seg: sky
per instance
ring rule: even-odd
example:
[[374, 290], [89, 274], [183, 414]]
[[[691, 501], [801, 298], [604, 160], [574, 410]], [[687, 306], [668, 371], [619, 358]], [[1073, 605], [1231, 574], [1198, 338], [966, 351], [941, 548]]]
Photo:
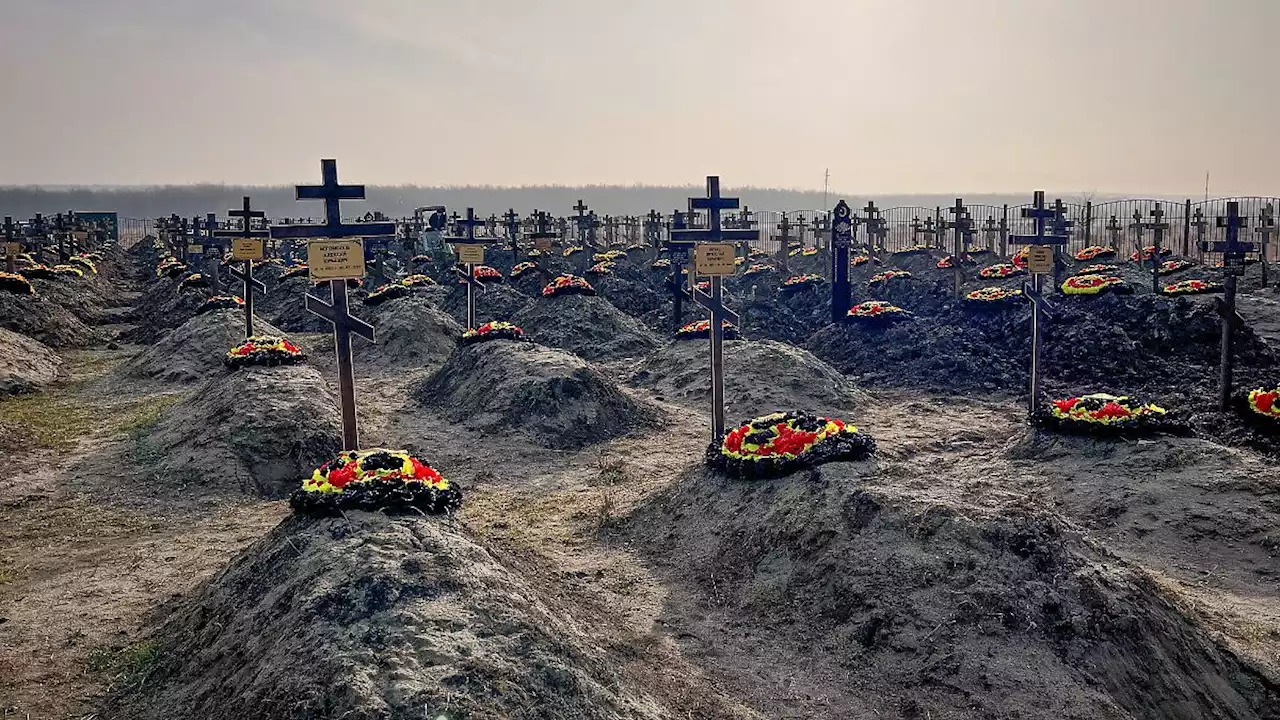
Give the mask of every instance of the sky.
[[1209, 172], [1211, 195], [1280, 195], [1280, 0], [112, 0], [0, 0], [0, 184], [288, 184], [317, 182], [320, 157], [337, 157], [342, 181], [386, 185], [697, 184], [716, 173], [724, 185], [820, 189], [829, 170], [832, 190], [866, 194], [1060, 191], [1200, 196]]

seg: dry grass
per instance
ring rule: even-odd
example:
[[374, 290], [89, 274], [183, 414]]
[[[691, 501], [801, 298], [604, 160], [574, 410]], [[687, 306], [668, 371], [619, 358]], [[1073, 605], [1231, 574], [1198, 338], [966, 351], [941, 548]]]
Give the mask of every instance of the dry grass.
[[137, 440], [145, 436], [159, 421], [165, 411], [182, 400], [184, 395], [178, 394], [167, 394], [144, 398], [134, 403], [125, 412], [118, 426], [118, 430], [129, 435], [131, 439]]
[[0, 450], [17, 451], [44, 449], [66, 452], [74, 448], [78, 438], [89, 434], [93, 426], [94, 409], [77, 400], [74, 386], [64, 386], [44, 391], [0, 400]]

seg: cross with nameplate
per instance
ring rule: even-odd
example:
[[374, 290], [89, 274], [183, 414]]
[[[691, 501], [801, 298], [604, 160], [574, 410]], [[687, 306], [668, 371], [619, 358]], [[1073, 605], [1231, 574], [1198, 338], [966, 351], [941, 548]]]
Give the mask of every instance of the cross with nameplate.
[[[740, 324], [739, 315], [723, 304], [723, 277], [734, 273], [732, 259], [727, 264], [716, 267], [703, 266], [701, 270], [709, 277], [710, 293], [697, 288], [694, 279], [701, 261], [696, 261], [694, 271], [690, 273], [690, 289], [694, 301], [710, 312], [709, 325], [712, 403], [712, 436], [714, 441], [725, 434], [723, 361], [724, 323]], [[708, 244], [703, 250], [709, 255], [717, 248], [722, 250], [721, 255], [731, 259], [737, 252], [719, 243], [749, 242], [758, 238], [758, 231], [747, 229], [726, 229], [722, 227], [721, 211], [739, 208], [739, 199], [720, 196], [719, 176], [707, 176], [707, 197], [689, 199], [690, 211], [707, 210], [707, 229], [672, 230], [672, 242], [689, 245]]]
[[867, 231], [869, 253], [874, 258], [877, 252], [885, 250], [884, 241], [887, 230], [887, 224], [881, 213], [881, 210], [876, 207], [874, 201], [869, 201], [867, 205], [863, 210], [866, 216], [864, 221]]
[[1233, 377], [1233, 327], [1244, 322], [1236, 311], [1236, 296], [1239, 276], [1244, 274], [1246, 254], [1256, 250], [1254, 243], [1240, 240], [1240, 234], [1247, 226], [1247, 218], [1240, 215], [1238, 202], [1231, 201], [1227, 203], [1227, 216], [1217, 216], [1217, 227], [1225, 229], [1225, 241], [1200, 242], [1200, 251], [1221, 254], [1223, 258], [1224, 282], [1224, 294], [1217, 302], [1217, 309], [1222, 319], [1222, 329], [1220, 349], [1220, 408], [1224, 411], [1229, 410]]
[[253, 262], [262, 258], [263, 241], [270, 233], [266, 230], [255, 230], [253, 220], [258, 219], [265, 219], [265, 212], [258, 210], [252, 210], [250, 196], [243, 196], [242, 208], [229, 210], [227, 214], [231, 218], [239, 218], [242, 226], [239, 230], [214, 230], [214, 237], [232, 238], [233, 248], [233, 260], [243, 260], [243, 270], [239, 270], [233, 265], [228, 267], [228, 275], [242, 282], [242, 297], [244, 301], [244, 319], [246, 338], [254, 335], [254, 290], [266, 294], [266, 285], [253, 277]]
[[208, 277], [212, 292], [216, 295], [221, 294], [221, 279], [220, 266], [223, 255], [222, 246], [216, 238], [216, 232], [218, 228], [217, 217], [215, 213], [207, 213], [197, 240], [201, 246], [201, 250], [205, 260], [205, 272]]
[[329, 281], [332, 298], [331, 304], [309, 293], [305, 297], [306, 309], [333, 324], [339, 379], [339, 397], [343, 426], [343, 450], [357, 450], [359, 445], [351, 346], [351, 334], [357, 334], [371, 342], [375, 339], [374, 327], [350, 314], [347, 291], [347, 280], [363, 277], [363, 249], [358, 239], [352, 248], [342, 241], [352, 238], [393, 235], [396, 229], [393, 222], [366, 222], [347, 224], [342, 223], [340, 200], [365, 200], [364, 185], [339, 185], [337, 177], [336, 160], [322, 158], [322, 184], [317, 186], [296, 186], [296, 200], [324, 200], [326, 222], [322, 225], [297, 225], [271, 228], [271, 237], [279, 239], [309, 239], [308, 258], [309, 273], [313, 278]]
[[455, 222], [455, 231], [462, 234], [445, 239], [454, 245], [460, 261], [465, 264], [465, 274], [463, 278], [466, 290], [466, 325], [468, 329], [475, 328], [475, 289], [484, 289], [484, 284], [475, 278], [475, 265], [484, 263], [485, 246], [496, 242], [497, 238], [477, 238], [475, 232], [476, 227], [484, 225], [484, 221], [475, 217], [474, 208], [468, 207], [466, 213], [466, 217]]
[[21, 252], [21, 244], [17, 239], [15, 232], [17, 228], [11, 216], [5, 216], [3, 226], [3, 232], [5, 244], [6, 270], [8, 273], [13, 274], [17, 271], [16, 265], [17, 257]]
[[512, 261], [513, 267], [518, 261], [519, 252], [520, 228], [520, 218], [513, 208], [509, 208], [503, 217], [507, 238], [512, 255]]
[[[1162, 291], [1159, 275], [1162, 253], [1162, 244], [1164, 233], [1170, 229], [1170, 224], [1163, 220], [1165, 214], [1161, 205], [1158, 201], [1150, 212], [1153, 222], [1142, 223], [1143, 230], [1151, 230], [1153, 234], [1152, 273], [1152, 292], [1158, 294]], [[1143, 248], [1139, 247], [1139, 262], [1143, 260]]]
[[1259, 222], [1256, 232], [1261, 237], [1260, 248], [1261, 277], [1262, 287], [1267, 287], [1269, 283], [1268, 250], [1271, 238], [1277, 231], [1277, 227], [1274, 208], [1273, 204], [1268, 204], [1259, 212]]
[[[1032, 302], [1031, 330], [1032, 338], [1031, 349], [1029, 417], [1034, 417], [1038, 409], [1040, 394], [1040, 357], [1042, 342], [1041, 315], [1051, 313], [1055, 310], [1042, 293], [1042, 279], [1046, 269], [1039, 259], [1029, 256], [1028, 263], [1032, 278], [1029, 283], [1024, 283], [1023, 292]], [[1051, 222], [1059, 226], [1064, 222], [1063, 209], [1060, 202], [1052, 208], [1045, 208], [1045, 191], [1035, 191], [1033, 207], [1021, 209], [1021, 217], [1034, 220], [1036, 231], [1034, 235], [1012, 235], [1007, 239], [1010, 244], [1032, 246], [1032, 253], [1038, 254], [1035, 248], [1058, 247], [1065, 246], [1069, 238], [1066, 234], [1048, 232]], [[1050, 271], [1056, 269], [1056, 262], [1050, 261], [1054, 266]]]
[[35, 258], [38, 263], [45, 264], [44, 250], [48, 240], [48, 234], [47, 223], [44, 217], [41, 213], [36, 213], [33, 219], [29, 222], [27, 232], [29, 239], [29, 243], [35, 245]]

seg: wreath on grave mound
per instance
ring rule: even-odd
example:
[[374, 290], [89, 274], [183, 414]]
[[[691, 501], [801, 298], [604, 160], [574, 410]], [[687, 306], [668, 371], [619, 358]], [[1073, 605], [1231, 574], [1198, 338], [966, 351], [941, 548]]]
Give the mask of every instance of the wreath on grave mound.
[[604, 276], [613, 275], [616, 267], [616, 263], [609, 261], [602, 261], [590, 266], [586, 271], [587, 274], [592, 275]]
[[541, 258], [544, 254], [542, 250], [537, 249], [533, 249], [526, 253], [527, 256], [533, 258]]
[[29, 279], [54, 279], [57, 275], [53, 268], [43, 264], [34, 264], [17, 270], [20, 274]]
[[661, 258], [654, 261], [650, 266], [651, 269], [656, 270], [666, 270], [671, 268], [671, 261], [665, 258]]
[[610, 250], [606, 252], [593, 254], [592, 261], [594, 263], [613, 262], [627, 258], [627, 252], [620, 250]]
[[851, 257], [850, 262], [850, 267], [856, 267], [870, 262], [870, 257], [866, 255], [858, 255]]
[[709, 445], [706, 455], [707, 464], [739, 478], [762, 478], [780, 476], [804, 468], [835, 460], [854, 460], [866, 458], [876, 451], [873, 439], [840, 420], [793, 412], [780, 412], [756, 418], [732, 430]]
[[478, 328], [465, 330], [460, 341], [463, 346], [468, 346], [492, 340], [501, 340], [524, 341], [528, 339], [523, 329], [509, 322], [497, 321], [492, 321], [482, 325]]
[[305, 277], [309, 276], [309, 267], [306, 263], [294, 265], [289, 267], [281, 274], [280, 279], [282, 281], [297, 277]]
[[1157, 274], [1164, 275], [1168, 275], [1173, 274], [1195, 267], [1195, 263], [1185, 259], [1175, 259], [1163, 261], [1160, 265]]
[[1037, 421], [1040, 425], [1061, 431], [1090, 434], [1103, 434], [1132, 431], [1155, 431], [1169, 426], [1166, 410], [1154, 404], [1141, 402], [1125, 396], [1114, 396], [1103, 392], [1065, 399], [1051, 401], [1047, 410], [1038, 414]]
[[1272, 423], [1280, 423], [1280, 387], [1270, 389], [1264, 388], [1252, 389], [1245, 398], [1245, 404], [1249, 411], [1255, 415]]
[[789, 294], [808, 289], [813, 289], [822, 284], [824, 280], [820, 275], [814, 274], [806, 274], [804, 275], [792, 276], [785, 279], [782, 284], [782, 292]]
[[903, 270], [889, 270], [872, 276], [868, 282], [869, 285], [874, 285], [889, 282], [887, 281], [898, 279], [906, 279], [911, 277], [911, 272]]
[[1132, 293], [1132, 289], [1121, 277], [1096, 274], [1073, 276], [1061, 284], [1061, 291], [1066, 295], [1093, 296], [1108, 292], [1123, 294]]
[[180, 276], [187, 271], [187, 266], [179, 260], [173, 257], [169, 257], [159, 263], [156, 269], [156, 277], [166, 277], [175, 278]]
[[931, 252], [931, 248], [924, 245], [914, 245], [903, 249], [894, 251], [891, 255], [898, 256], [903, 256], [915, 254], [923, 254]]
[[422, 274], [411, 274], [400, 281], [401, 284], [410, 289], [419, 289], [425, 287], [434, 286], [438, 284], [432, 277]]
[[423, 264], [432, 262], [432, 256], [428, 254], [421, 254], [419, 255], [415, 255], [411, 257], [410, 262], [414, 264]]
[[1120, 268], [1116, 265], [1108, 264], [1092, 264], [1075, 270], [1073, 274], [1077, 275], [1106, 274], [1119, 272]]
[[505, 281], [503, 274], [497, 269], [487, 265], [477, 265], [473, 267], [472, 275], [475, 280], [481, 283], [501, 283]]
[[525, 275], [527, 273], [531, 273], [537, 271], [538, 265], [534, 262], [525, 261], [517, 264], [513, 267], [510, 273], [510, 278], [514, 280]]
[[735, 256], [734, 263], [735, 267], [742, 266], [746, 264], [748, 258], [741, 256]]
[[951, 255], [947, 255], [937, 261], [936, 268], [941, 269], [950, 269], [954, 268], [954, 263]]
[[768, 256], [770, 254], [768, 251], [761, 248], [751, 248], [748, 252], [748, 258], [756, 258]]
[[345, 451], [316, 470], [290, 497], [290, 506], [300, 514], [326, 516], [340, 514], [343, 509], [357, 509], [370, 511], [417, 512], [428, 514], [449, 514], [460, 509], [463, 497], [461, 490], [428, 464], [406, 452], [379, 448], [362, 451]]
[[391, 300], [407, 297], [411, 294], [411, 289], [402, 282], [392, 282], [379, 287], [368, 293], [363, 301], [366, 306], [376, 306]]
[[982, 268], [979, 272], [980, 277], [988, 279], [1001, 279], [1024, 274], [1025, 270], [1011, 263], [999, 263], [986, 267]]
[[[1259, 262], [1259, 258], [1251, 256], [1247, 256], [1244, 261], [1245, 266], [1256, 264]], [[1213, 262], [1212, 267], [1216, 269], [1220, 269], [1224, 268], [1224, 264], [1222, 260]]]
[[846, 317], [861, 324], [868, 325], [888, 325], [915, 317], [911, 312], [885, 301], [865, 301], [855, 305], [847, 312]]
[[788, 252], [788, 257], [810, 257], [818, 255], [818, 248], [814, 247], [803, 247], [794, 249]]
[[306, 360], [306, 354], [289, 340], [279, 336], [255, 335], [228, 351], [224, 359], [224, 364], [233, 369], [237, 369], [251, 365], [272, 366], [297, 364]]
[[572, 246], [565, 248], [562, 252], [562, 256], [567, 258], [577, 253], [583, 252], [584, 248], [577, 246]]
[[208, 298], [196, 311], [196, 315], [201, 315], [208, 312], [229, 309], [239, 309], [244, 307], [245, 301], [239, 296], [231, 296], [221, 295]]
[[1074, 258], [1078, 261], [1089, 261], [1107, 258], [1114, 258], [1117, 252], [1115, 248], [1104, 246], [1089, 246], [1078, 251], [1074, 254]]
[[965, 306], [981, 308], [1006, 307], [1016, 304], [1023, 299], [1022, 289], [994, 287], [984, 288], [967, 293], [964, 298]]
[[771, 265], [760, 263], [754, 263], [747, 268], [744, 273], [744, 276], [750, 276], [772, 271], [773, 269]]
[[35, 290], [27, 278], [19, 274], [0, 271], [0, 291], [2, 291], [14, 294], [35, 296]]
[[[1156, 250], [1154, 246], [1145, 246], [1141, 252], [1141, 261], [1148, 261], [1152, 259]], [[1163, 246], [1160, 250], [1160, 256], [1167, 256], [1172, 254], [1172, 249]], [[1140, 261], [1140, 253], [1136, 251], [1130, 254], [1130, 260], [1136, 262]]]
[[69, 258], [68, 263], [78, 266], [91, 273], [96, 274], [97, 270], [95, 262], [89, 257], [85, 255], [77, 255]]
[[[710, 338], [711, 326], [710, 320], [703, 319], [689, 323], [678, 329], [675, 334], [676, 340], [705, 340]], [[731, 323], [722, 320], [722, 332], [724, 340], [739, 340], [739, 329]]]
[[200, 273], [192, 273], [182, 278], [177, 287], [178, 293], [188, 289], [205, 288], [209, 286], [208, 280]]
[[85, 272], [80, 268], [65, 264], [54, 265], [52, 269], [55, 276], [83, 278]]
[[627, 253], [634, 252], [645, 252], [649, 248], [642, 244], [630, 244], [632, 245], [627, 245], [624, 249]]
[[1167, 295], [1188, 295], [1223, 292], [1223, 285], [1219, 283], [1195, 279], [1189, 279], [1166, 285], [1163, 288], [1163, 293]]
[[559, 276], [542, 289], [541, 295], [548, 298], [569, 295], [581, 295], [594, 296], [596, 292], [593, 286], [584, 278], [570, 274], [564, 274]]

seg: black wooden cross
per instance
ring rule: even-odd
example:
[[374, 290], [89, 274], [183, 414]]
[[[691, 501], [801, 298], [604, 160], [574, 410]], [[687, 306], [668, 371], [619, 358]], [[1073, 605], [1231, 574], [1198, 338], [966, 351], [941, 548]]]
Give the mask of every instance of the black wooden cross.
[[[1166, 231], [1170, 229], [1170, 224], [1163, 220], [1165, 214], [1159, 202], [1156, 202], [1149, 215], [1153, 218], [1152, 222], [1142, 223], [1143, 229], [1153, 231], [1152, 278], [1152, 292], [1157, 294], [1161, 293], [1161, 283], [1159, 275], [1162, 253], [1162, 242]], [[1143, 250], [1140, 246], [1138, 258], [1141, 264], [1143, 256]]]
[[1195, 246], [1200, 260], [1203, 261], [1203, 251], [1200, 247], [1204, 244], [1206, 231], [1210, 223], [1207, 221], [1201, 208], [1197, 207], [1192, 216], [1193, 220], [1190, 225], [1196, 228], [1196, 242]]
[[54, 238], [57, 242], [59, 258], [59, 262], [66, 262], [69, 257], [66, 245], [68, 237], [69, 225], [66, 218], [63, 213], [57, 213], [53, 224], [54, 232]]
[[[1054, 308], [1042, 294], [1042, 273], [1033, 273], [1030, 283], [1024, 283], [1023, 292], [1032, 301], [1033, 309], [1031, 320], [1032, 346], [1031, 351], [1029, 417], [1033, 417], [1037, 411], [1040, 395], [1040, 353], [1042, 344], [1041, 315], [1054, 312]], [[1036, 231], [1034, 235], [1013, 235], [1008, 238], [1009, 244], [1058, 247], [1066, 245], [1069, 238], [1064, 234], [1055, 234], [1048, 231], [1050, 220], [1059, 226], [1064, 222], [1061, 203], [1055, 203], [1055, 208], [1045, 208], [1045, 191], [1035, 191], [1033, 208], [1024, 208], [1021, 212], [1022, 217], [1034, 220]]]
[[[479, 247], [482, 260], [484, 246], [498, 242], [498, 238], [477, 238], [475, 232], [476, 227], [484, 225], [485, 221], [475, 217], [474, 208], [469, 207], [465, 218], [455, 222], [455, 231], [463, 234], [445, 239], [456, 247], [460, 258], [463, 254], [471, 251], [463, 248], [467, 246]], [[464, 280], [466, 288], [466, 328], [475, 328], [475, 288], [484, 289], [483, 284], [474, 277], [475, 262], [467, 259]]]
[[581, 198], [572, 208], [577, 212], [576, 221], [576, 226], [578, 230], [578, 245], [587, 246], [587, 238], [588, 218], [587, 214], [588, 207]]
[[1256, 250], [1254, 243], [1239, 240], [1241, 231], [1247, 227], [1247, 219], [1239, 214], [1239, 202], [1232, 201], [1227, 203], [1227, 216], [1217, 216], [1217, 227], [1225, 229], [1225, 241], [1200, 242], [1201, 252], [1219, 253], [1223, 256], [1224, 282], [1224, 294], [1217, 304], [1218, 311], [1222, 318], [1222, 330], [1220, 350], [1220, 408], [1224, 411], [1229, 410], [1233, 377], [1233, 327], [1243, 322], [1236, 310], [1236, 298], [1238, 279], [1244, 272], [1246, 254]]
[[588, 213], [587, 220], [587, 246], [593, 250], [598, 248], [597, 230], [601, 227], [601, 223], [594, 210]]
[[[694, 301], [709, 311], [712, 397], [712, 437], [716, 440], [725, 434], [723, 360], [724, 322], [740, 324], [739, 316], [723, 304], [723, 276], [710, 274], [710, 293], [698, 289], [694, 280], [695, 272], [690, 272], [690, 288]], [[690, 211], [707, 210], [709, 226], [705, 229], [672, 229], [672, 243], [695, 244], [701, 242], [749, 242], [758, 238], [758, 231], [747, 229], [726, 229], [722, 227], [721, 211], [739, 208], [739, 199], [720, 196], [719, 176], [707, 176], [707, 196], [688, 200]]]
[[[332, 300], [331, 304], [309, 293], [305, 297], [306, 309], [333, 324], [339, 377], [339, 395], [343, 426], [343, 450], [357, 450], [359, 445], [351, 345], [351, 334], [357, 334], [371, 342], [375, 339], [374, 327], [350, 314], [347, 291], [347, 277], [329, 279]], [[340, 239], [394, 235], [395, 223], [381, 222], [343, 224], [340, 201], [344, 199], [362, 200], [366, 197], [364, 185], [340, 185], [337, 180], [336, 160], [322, 159], [322, 186], [296, 186], [296, 199], [301, 200], [323, 200], [325, 204], [325, 225], [298, 225], [270, 228], [271, 236], [278, 239], [319, 238], [336, 240]], [[311, 273], [323, 272], [323, 268], [309, 261]]]
[[[228, 267], [228, 275], [242, 282], [242, 297], [244, 301], [244, 320], [246, 337], [254, 336], [254, 300], [253, 295], [254, 289], [265, 295], [267, 286], [253, 277], [253, 267], [254, 259], [243, 259], [243, 271], [232, 265]], [[229, 217], [241, 219], [241, 229], [214, 230], [214, 237], [232, 238], [233, 244], [235, 238], [247, 241], [265, 239], [270, 233], [266, 230], [255, 230], [253, 220], [265, 218], [265, 212], [258, 210], [252, 210], [250, 196], [243, 196], [241, 209], [232, 209], [227, 212]]]
[[1268, 250], [1271, 238], [1277, 233], [1277, 228], [1274, 207], [1268, 203], [1259, 213], [1259, 222], [1256, 232], [1261, 238], [1260, 248], [1261, 278], [1263, 287], [1267, 287], [1269, 283]]
[[1138, 261], [1140, 265], [1144, 262], [1142, 252], [1145, 245], [1145, 226], [1143, 214], [1140, 209], [1135, 209], [1132, 218], [1133, 222], [1129, 224], [1129, 229], [1135, 231], [1137, 235], [1135, 242], [1135, 250], [1138, 254]]
[[887, 233], [887, 222], [873, 201], [869, 201], [864, 210], [866, 216], [864, 223], [867, 228], [869, 254], [874, 258], [877, 252], [885, 250], [884, 243]]
[[779, 243], [778, 263], [785, 274], [788, 268], [788, 258], [791, 242], [790, 231], [794, 227], [791, 223], [786, 212], [782, 212], [780, 221], [778, 227], [779, 234], [776, 238]]
[[954, 231], [952, 259], [953, 289], [955, 299], [959, 300], [963, 281], [961, 260], [966, 251], [964, 242], [972, 222], [961, 198], [957, 198], [953, 206], [947, 210], [955, 218], [948, 224]]
[[644, 220], [644, 232], [646, 244], [655, 249], [658, 248], [662, 241], [663, 219], [662, 215], [655, 210], [651, 208]]
[[1118, 252], [1122, 250], [1121, 246], [1120, 237], [1123, 229], [1118, 220], [1117, 215], [1112, 215], [1105, 229], [1109, 231], [1109, 241], [1110, 247], [1114, 249]]
[[986, 249], [994, 252], [995, 248], [995, 240], [998, 235], [998, 230], [994, 216], [989, 216], [981, 228]]
[[512, 255], [512, 262], [513, 266], [518, 262], [520, 231], [520, 218], [513, 208], [509, 208], [503, 217], [507, 238]]
[[200, 243], [205, 260], [205, 273], [209, 279], [210, 287], [214, 295], [221, 294], [221, 278], [220, 267], [223, 254], [222, 245], [215, 236], [218, 229], [217, 217], [215, 213], [208, 213], [197, 231], [197, 237], [196, 242]]
[[21, 245], [16, 238], [15, 231], [17, 228], [11, 216], [4, 217], [3, 229], [4, 239], [6, 247], [6, 271], [11, 274], [16, 273], [16, 268], [17, 256], [21, 252], [14, 252], [15, 246], [21, 249]]

